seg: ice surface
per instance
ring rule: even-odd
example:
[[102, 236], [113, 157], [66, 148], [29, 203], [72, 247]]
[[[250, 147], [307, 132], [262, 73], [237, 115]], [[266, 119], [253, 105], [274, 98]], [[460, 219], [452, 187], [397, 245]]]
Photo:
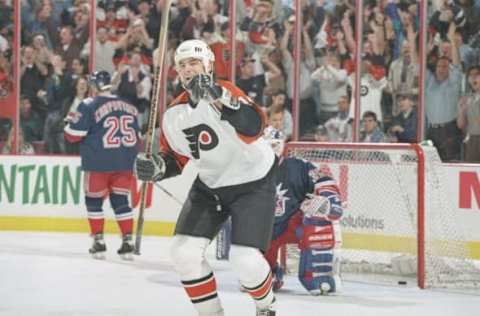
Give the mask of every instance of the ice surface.
[[[120, 245], [120, 236], [107, 235], [107, 258], [104, 262], [92, 259], [88, 253], [90, 238], [83, 234], [37, 233], [23, 232], [0, 232], [0, 315], [51, 315], [58, 316], [91, 315], [108, 316], [137, 315], [184, 316], [196, 315], [180, 284], [177, 276], [173, 271], [168, 252], [170, 238], [143, 237], [142, 256], [136, 256], [133, 262], [122, 261], [115, 252]], [[278, 294], [279, 316], [332, 316], [343, 315], [350, 316], [375, 315], [398, 316], [437, 316], [450, 315], [461, 316], [480, 315], [480, 296], [422, 290], [408, 286], [391, 287], [359, 283], [345, 283], [343, 293], [327, 297], [313, 297], [308, 295], [294, 277], [287, 277], [284, 291]], [[211, 259], [216, 274], [219, 292], [227, 316], [253, 316], [255, 308], [250, 298], [239, 290], [238, 283], [227, 262], [221, 262]]]

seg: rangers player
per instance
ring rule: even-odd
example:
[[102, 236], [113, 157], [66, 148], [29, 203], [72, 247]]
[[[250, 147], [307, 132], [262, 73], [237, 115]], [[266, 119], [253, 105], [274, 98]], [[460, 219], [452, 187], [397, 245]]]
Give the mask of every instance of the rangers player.
[[279, 167], [277, 171], [277, 202], [275, 212], [275, 220], [273, 238], [270, 248], [265, 255], [274, 273], [274, 291], [280, 289], [283, 284], [283, 269], [276, 263], [280, 247], [286, 244], [297, 244], [300, 251], [299, 269], [298, 276], [301, 283], [311, 295], [322, 295], [338, 292], [341, 288], [341, 282], [339, 270], [338, 252], [342, 242], [340, 231], [339, 220], [343, 212], [338, 188], [333, 178], [307, 161], [291, 157], [285, 158], [281, 157], [284, 149], [284, 139], [280, 131], [268, 126], [265, 130], [265, 139], [270, 142], [276, 154], [280, 156]]
[[138, 153], [137, 145], [139, 134], [139, 128], [137, 119], [138, 111], [134, 106], [111, 94], [111, 81], [109, 73], [105, 71], [100, 71], [92, 74], [89, 80], [94, 97], [85, 99], [78, 107], [76, 112], [69, 115], [65, 129], [65, 138], [70, 142], [80, 142], [81, 167], [84, 172], [85, 203], [88, 211], [88, 219], [93, 240], [93, 244], [89, 251], [96, 259], [103, 259], [106, 249], [103, 236], [104, 226], [103, 200], [108, 196], [121, 232], [123, 241], [117, 252], [124, 259], [131, 260], [133, 251], [132, 235], [133, 225], [133, 214], [129, 204], [128, 196], [133, 175], [132, 169], [135, 158]]
[[206, 43], [199, 40], [187, 40], [180, 44], [175, 53], [175, 66], [185, 90], [166, 111], [163, 116], [160, 153], [148, 160], [143, 154], [137, 157], [135, 169], [138, 178], [145, 181], [157, 181], [180, 174], [187, 161], [194, 163], [199, 173], [191, 188], [176, 225], [171, 252], [175, 268], [188, 295], [199, 315], [225, 315], [218, 295], [214, 273], [205, 258], [205, 250], [224, 222], [231, 217], [232, 225], [232, 244], [230, 252], [230, 261], [242, 285], [254, 300], [256, 307], [256, 315], [275, 316], [275, 300], [272, 288], [272, 272], [261, 252], [269, 249], [274, 218], [275, 196], [275, 156], [269, 144], [262, 138], [265, 119], [261, 109], [238, 88], [228, 81], [215, 80], [213, 72], [214, 55]]

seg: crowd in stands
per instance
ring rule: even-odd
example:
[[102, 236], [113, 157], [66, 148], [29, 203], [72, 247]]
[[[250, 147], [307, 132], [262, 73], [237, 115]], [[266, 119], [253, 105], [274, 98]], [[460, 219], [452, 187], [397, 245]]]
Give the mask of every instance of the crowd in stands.
[[[25, 143], [43, 141], [45, 154], [78, 153], [78, 148], [67, 145], [63, 138], [63, 121], [89, 93], [86, 78], [89, 63], [90, 45], [94, 45], [94, 70], [108, 70], [112, 75], [116, 93], [138, 107], [141, 122], [146, 125], [153, 82], [153, 71], [164, 0], [98, 0], [95, 18], [87, 0], [22, 0], [21, 5], [22, 32], [20, 120]], [[266, 110], [271, 124], [282, 130], [290, 138], [292, 134], [292, 105], [294, 78], [295, 1], [287, 0], [175, 0], [171, 9], [167, 56], [167, 103], [182, 91], [172, 62], [176, 46], [184, 40], [198, 38], [205, 40], [215, 53], [215, 69], [218, 78], [226, 79], [231, 76], [230, 59], [233, 54], [227, 40], [230, 34], [229, 6], [235, 5], [237, 10], [235, 49], [235, 83]], [[425, 79], [425, 138], [432, 140], [444, 161], [459, 161], [480, 162], [480, 0], [431, 0], [428, 5], [427, 68]], [[419, 86], [419, 3], [415, 0], [365, 0], [362, 13], [363, 43], [361, 49], [360, 142], [417, 142]], [[355, 99], [355, 0], [302, 0], [301, 5], [301, 49], [299, 69], [299, 140], [351, 142]], [[7, 0], [0, 0], [0, 82], [5, 71], [3, 42], [10, 43], [11, 15], [3, 9]], [[96, 18], [95, 43], [90, 43], [89, 20]]]
[[[12, 47], [14, 31], [13, 30], [13, 8], [7, 0], [0, 0], [0, 99], [7, 97], [12, 90], [13, 82], [11, 74], [12, 72]], [[10, 118], [0, 116], [0, 143], [6, 141], [13, 122]]]

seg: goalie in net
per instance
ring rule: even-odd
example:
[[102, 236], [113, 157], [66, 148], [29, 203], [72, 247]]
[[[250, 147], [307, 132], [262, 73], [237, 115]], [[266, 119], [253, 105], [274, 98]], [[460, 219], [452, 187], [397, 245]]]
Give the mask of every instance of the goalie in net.
[[[339, 221], [343, 211], [337, 185], [331, 175], [324, 172], [307, 161], [292, 157], [280, 158], [276, 189], [277, 197], [272, 243], [265, 256], [271, 267], [274, 277], [273, 289], [277, 292], [283, 285], [284, 270], [277, 261], [280, 248], [287, 244], [297, 244], [300, 251], [298, 274], [299, 279], [304, 288], [313, 295], [322, 295], [339, 292], [342, 285], [339, 272], [338, 252], [342, 242]], [[284, 138], [282, 133], [272, 127], [267, 127], [264, 134], [264, 138], [269, 141], [276, 154], [281, 157], [284, 147]]]

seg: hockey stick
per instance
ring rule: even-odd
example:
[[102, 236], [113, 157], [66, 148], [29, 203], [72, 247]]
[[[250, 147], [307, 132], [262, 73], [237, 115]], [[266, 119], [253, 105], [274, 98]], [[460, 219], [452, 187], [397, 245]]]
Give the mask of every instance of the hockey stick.
[[[158, 113], [158, 107], [160, 92], [160, 86], [163, 66], [164, 64], [167, 47], [167, 41], [168, 33], [167, 35], [169, 20], [169, 13], [172, 1], [173, 0], [166, 0], [162, 12], [161, 28], [159, 33], [158, 52], [158, 58], [154, 73], [154, 78], [152, 100], [150, 104], [149, 118], [148, 123], [145, 141], [145, 154], [147, 158], [151, 157], [153, 149], [153, 137]], [[141, 242], [142, 238], [144, 221], [144, 213], [146, 202], [147, 182], [143, 182], [141, 186], [141, 190], [139, 211], [136, 231], [135, 246], [135, 254], [140, 255]]]
[[183, 206], [183, 202], [182, 202], [173, 194], [166, 189], [161, 185], [159, 183], [155, 182], [155, 186], [159, 188], [161, 190], [167, 195], [181, 206], [182, 204]]

